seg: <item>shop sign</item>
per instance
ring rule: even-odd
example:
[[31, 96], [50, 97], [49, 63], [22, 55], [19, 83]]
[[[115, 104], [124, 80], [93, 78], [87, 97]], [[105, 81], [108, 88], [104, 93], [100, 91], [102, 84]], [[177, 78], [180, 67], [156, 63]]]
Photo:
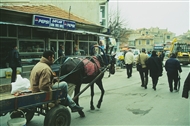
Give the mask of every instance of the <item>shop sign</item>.
[[76, 26], [75, 22], [65, 20], [53, 18], [42, 16], [37, 15], [33, 15], [33, 25], [48, 27], [58, 28], [71, 30], [75, 30], [75, 26]]

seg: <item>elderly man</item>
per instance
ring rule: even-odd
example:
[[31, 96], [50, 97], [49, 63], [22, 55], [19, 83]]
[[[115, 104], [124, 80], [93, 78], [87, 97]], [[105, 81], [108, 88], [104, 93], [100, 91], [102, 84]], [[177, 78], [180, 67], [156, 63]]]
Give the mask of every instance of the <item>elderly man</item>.
[[[54, 53], [51, 51], [45, 51], [43, 54], [42, 58], [40, 60], [33, 68], [31, 72], [30, 78], [30, 82], [32, 90], [33, 93], [43, 91], [51, 91], [53, 89], [59, 88], [63, 88], [66, 93], [68, 89], [68, 86], [66, 82], [55, 83], [55, 85], [53, 82], [54, 76], [53, 72], [50, 67], [50, 65], [52, 65], [54, 61]], [[71, 98], [67, 93], [67, 103], [70, 108], [72, 112], [76, 112], [82, 110], [83, 108], [79, 106], [77, 106], [75, 102], [71, 99]]]
[[134, 60], [134, 54], [133, 54], [131, 49], [129, 49], [125, 55], [124, 59], [127, 73], [128, 78], [130, 78], [132, 75], [132, 68]]
[[182, 70], [180, 64], [180, 62], [176, 59], [176, 55], [173, 53], [172, 53], [170, 58], [166, 61], [165, 65], [165, 69], [167, 72], [168, 81], [170, 90], [170, 92], [173, 92], [173, 80], [174, 82], [174, 90], [177, 91], [177, 84], [179, 80], [177, 79], [179, 79], [178, 76], [179, 76], [178, 72], [180, 72], [181, 74]]

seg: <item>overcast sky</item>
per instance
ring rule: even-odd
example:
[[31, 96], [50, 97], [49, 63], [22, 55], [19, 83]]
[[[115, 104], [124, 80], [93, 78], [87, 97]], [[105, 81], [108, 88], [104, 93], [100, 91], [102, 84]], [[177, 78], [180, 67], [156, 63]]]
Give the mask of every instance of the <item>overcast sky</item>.
[[117, 5], [120, 15], [127, 23], [127, 28], [133, 29], [144, 28], [158, 27], [161, 29], [167, 29], [172, 32], [176, 33], [176, 35], [180, 35], [187, 32], [190, 27], [190, 0], [140, 0], [109, 0], [109, 7], [113, 12], [113, 10], [117, 11]]

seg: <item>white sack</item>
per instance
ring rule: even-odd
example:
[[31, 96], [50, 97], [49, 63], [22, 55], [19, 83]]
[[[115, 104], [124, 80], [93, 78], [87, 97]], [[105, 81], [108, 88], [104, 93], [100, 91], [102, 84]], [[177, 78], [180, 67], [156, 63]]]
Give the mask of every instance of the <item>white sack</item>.
[[21, 75], [17, 75], [17, 77], [16, 82], [13, 82], [11, 83], [12, 87], [11, 94], [15, 94], [16, 92], [20, 92], [26, 90], [28, 90], [30, 86], [30, 81], [26, 78], [22, 78]]

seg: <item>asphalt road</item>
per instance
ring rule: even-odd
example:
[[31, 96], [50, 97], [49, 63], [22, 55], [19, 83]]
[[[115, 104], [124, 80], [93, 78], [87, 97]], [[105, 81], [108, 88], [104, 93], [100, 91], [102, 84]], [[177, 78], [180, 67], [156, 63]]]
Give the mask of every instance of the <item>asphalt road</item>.
[[[152, 82], [150, 76], [149, 79], [148, 88], [146, 89], [142, 88], [141, 86], [139, 74], [134, 67], [132, 77], [128, 79], [126, 75], [126, 69], [118, 69], [115, 74], [108, 78], [106, 73], [103, 80], [105, 91], [105, 93], [101, 108], [94, 110], [90, 110], [90, 91], [88, 88], [80, 97], [80, 105], [84, 107], [84, 111], [86, 116], [85, 118], [81, 118], [78, 113], [71, 113], [71, 126], [96, 126], [94, 125], [105, 126], [111, 125], [116, 126], [123, 125], [128, 125], [135, 126], [133, 125], [148, 126], [156, 125], [159, 126], [190, 126], [190, 99], [186, 99], [181, 97], [182, 93], [183, 84], [188, 72], [190, 71], [190, 66], [181, 67], [183, 71], [181, 74], [181, 87], [179, 92], [170, 93], [165, 70], [163, 76], [159, 78], [156, 92], [152, 88]], [[42, 126], [44, 118], [43, 116], [35, 116], [27, 126]], [[96, 105], [100, 95], [100, 91], [96, 85], [95, 88], [94, 104]], [[5, 117], [0, 117], [1, 125], [5, 126], [8, 119], [10, 119], [8, 115]], [[87, 85], [82, 85], [82, 90], [85, 86]]]

